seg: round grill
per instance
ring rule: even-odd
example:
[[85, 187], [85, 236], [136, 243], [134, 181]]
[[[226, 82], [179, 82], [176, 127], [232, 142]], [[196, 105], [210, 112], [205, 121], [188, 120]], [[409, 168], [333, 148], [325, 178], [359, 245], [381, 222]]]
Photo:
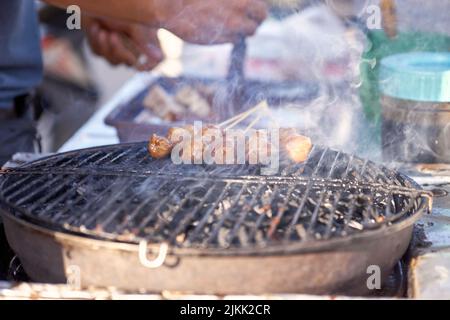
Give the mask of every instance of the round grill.
[[241, 165], [231, 166], [175, 165], [169, 160], [154, 160], [148, 154], [144, 143], [96, 148], [56, 155], [8, 172], [2, 179], [0, 199], [4, 207], [10, 214], [51, 230], [67, 232], [100, 239], [134, 243], [145, 240], [151, 243], [168, 243], [175, 248], [230, 249], [243, 250], [262, 247], [268, 249], [294, 243], [306, 248], [313, 243], [352, 238], [356, 235], [391, 227], [424, 211], [428, 205], [429, 195], [419, 189], [404, 176], [368, 161], [332, 150], [315, 146], [307, 162], [302, 164], [281, 163], [279, 174], [272, 176], [260, 176], [260, 166]]

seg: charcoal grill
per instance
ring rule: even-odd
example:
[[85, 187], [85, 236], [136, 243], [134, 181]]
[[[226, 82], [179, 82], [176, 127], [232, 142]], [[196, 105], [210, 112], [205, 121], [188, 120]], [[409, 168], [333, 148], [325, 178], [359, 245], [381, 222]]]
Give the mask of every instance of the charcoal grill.
[[431, 195], [423, 191], [406, 176], [368, 161], [320, 146], [314, 146], [308, 161], [302, 164], [282, 163], [278, 175], [260, 176], [261, 167], [249, 165], [221, 166], [195, 165], [175, 165], [169, 160], [155, 160], [148, 156], [145, 143], [132, 143], [82, 150], [52, 156], [4, 173], [1, 180], [0, 199], [8, 241], [21, 260], [28, 275], [36, 281], [64, 282], [73, 277], [74, 268], [79, 271], [82, 286], [114, 286], [127, 290], [163, 291], [168, 290], [201, 293], [228, 294], [261, 293], [361, 294], [367, 291], [367, 266], [378, 265], [384, 279], [408, 248], [415, 220], [431, 208]]

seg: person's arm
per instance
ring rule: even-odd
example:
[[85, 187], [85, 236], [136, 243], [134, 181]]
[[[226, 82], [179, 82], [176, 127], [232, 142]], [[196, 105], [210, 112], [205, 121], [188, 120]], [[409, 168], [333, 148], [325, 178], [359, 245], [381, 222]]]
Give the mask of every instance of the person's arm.
[[169, 12], [179, 10], [181, 9], [176, 7], [183, 1], [159, 0], [76, 0], [43, 0], [47, 3], [58, 7], [65, 8], [71, 5], [75, 5], [79, 6], [82, 12], [102, 17], [106, 17], [116, 19], [142, 24], [153, 27], [158, 27], [162, 25]]
[[267, 17], [267, 7], [264, 0], [125, 0], [44, 0], [49, 3], [61, 7], [72, 5], [79, 5], [83, 13], [109, 18], [144, 24], [151, 27], [159, 27], [167, 29], [186, 41], [199, 44], [214, 44], [230, 42], [234, 42], [243, 37], [251, 35], [255, 32], [260, 23]]
[[[261, 22], [266, 18], [267, 8], [264, 0], [117, 0], [44, 0], [48, 3], [62, 8], [72, 5], [78, 5], [82, 11], [89, 42], [94, 52], [104, 57], [112, 64], [124, 63], [142, 70], [149, 70], [159, 63], [163, 57], [156, 34], [156, 28], [165, 28], [186, 41], [199, 44], [216, 44], [236, 41], [242, 37], [253, 34]], [[138, 62], [143, 54], [147, 60], [143, 63]]]

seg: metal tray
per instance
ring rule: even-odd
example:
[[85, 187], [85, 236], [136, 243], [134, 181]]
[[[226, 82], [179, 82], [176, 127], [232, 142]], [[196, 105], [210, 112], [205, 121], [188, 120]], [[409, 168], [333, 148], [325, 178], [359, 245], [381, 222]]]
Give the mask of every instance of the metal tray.
[[[225, 120], [220, 111], [224, 104], [229, 102], [225, 95], [228, 83], [223, 79], [212, 79], [188, 77], [168, 78], [170, 77], [159, 77], [144, 90], [137, 95], [129, 102], [121, 105], [111, 112], [105, 119], [105, 123], [116, 128], [120, 142], [135, 142], [146, 141], [152, 133], [165, 135], [170, 127], [181, 126], [194, 120], [200, 120], [214, 122]], [[218, 92], [213, 104], [211, 117], [203, 119], [195, 119], [187, 117], [180, 120], [171, 122], [163, 120], [155, 115], [154, 122], [140, 123], [136, 121], [136, 117], [144, 110], [143, 101], [149, 89], [155, 85], [159, 85], [164, 88], [168, 93], [173, 92], [178, 87], [184, 85], [190, 85], [195, 87], [196, 84], [209, 85], [216, 85], [223, 92]], [[256, 104], [260, 100], [267, 99], [271, 105], [276, 106], [288, 102], [296, 102], [312, 100], [318, 94], [318, 87], [314, 84], [294, 82], [272, 82], [246, 81], [240, 97], [238, 101], [233, 101], [234, 105], [234, 110], [238, 112]]]

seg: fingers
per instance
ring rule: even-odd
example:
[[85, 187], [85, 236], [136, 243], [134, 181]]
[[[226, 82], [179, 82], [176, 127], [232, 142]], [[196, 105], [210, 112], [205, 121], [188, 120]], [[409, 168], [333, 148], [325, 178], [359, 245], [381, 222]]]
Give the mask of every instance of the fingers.
[[164, 59], [164, 55], [160, 46], [159, 40], [157, 36], [157, 29], [136, 29], [132, 32], [131, 36], [134, 41], [136, 45], [136, 48], [139, 52], [140, 60], [146, 60], [144, 61], [138, 61], [138, 70], [149, 70], [153, 68], [158, 64]]
[[100, 28], [98, 23], [93, 22], [93, 23], [86, 27], [86, 33], [89, 44], [92, 50], [95, 54], [100, 55], [101, 51], [100, 44], [98, 40]]
[[127, 47], [126, 41], [118, 33], [112, 32], [109, 35], [109, 39], [111, 51], [109, 55], [110, 59], [114, 62], [121, 63], [131, 66], [137, 65], [138, 61], [138, 56], [134, 53], [133, 53], [131, 49]]
[[99, 30], [97, 36], [93, 41], [98, 43], [97, 44], [97, 54], [107, 59], [111, 64], [116, 65], [118, 64], [118, 62], [111, 54], [111, 46], [109, 37], [109, 33], [104, 30], [100, 29]]
[[111, 54], [111, 48], [109, 36], [109, 33], [102, 29], [98, 23], [94, 22], [88, 26], [87, 32], [88, 40], [92, 50], [96, 55], [101, 56], [105, 58], [112, 64], [118, 64], [118, 62]]
[[103, 57], [112, 65], [124, 64], [133, 67], [141, 71], [154, 69], [153, 68], [162, 61], [164, 57], [157, 38], [156, 31], [142, 26], [132, 25], [126, 28], [127, 33], [121, 31], [123, 28], [110, 29], [96, 22], [91, 22], [87, 27], [87, 37], [93, 52], [98, 55]]
[[133, 38], [119, 33], [112, 32], [110, 36], [110, 46], [111, 52], [108, 60], [118, 64], [122, 63], [135, 68], [140, 71], [147, 71], [152, 69], [163, 60], [163, 55], [161, 49], [155, 45], [150, 44], [146, 41], [140, 41], [140, 39]]
[[141, 71], [147, 71], [151, 70], [164, 60], [164, 56], [162, 50], [158, 48], [159, 49], [149, 49], [149, 50], [145, 56], [141, 56], [141, 58], [145, 58], [143, 62], [139, 61], [137, 64], [137, 69]]

